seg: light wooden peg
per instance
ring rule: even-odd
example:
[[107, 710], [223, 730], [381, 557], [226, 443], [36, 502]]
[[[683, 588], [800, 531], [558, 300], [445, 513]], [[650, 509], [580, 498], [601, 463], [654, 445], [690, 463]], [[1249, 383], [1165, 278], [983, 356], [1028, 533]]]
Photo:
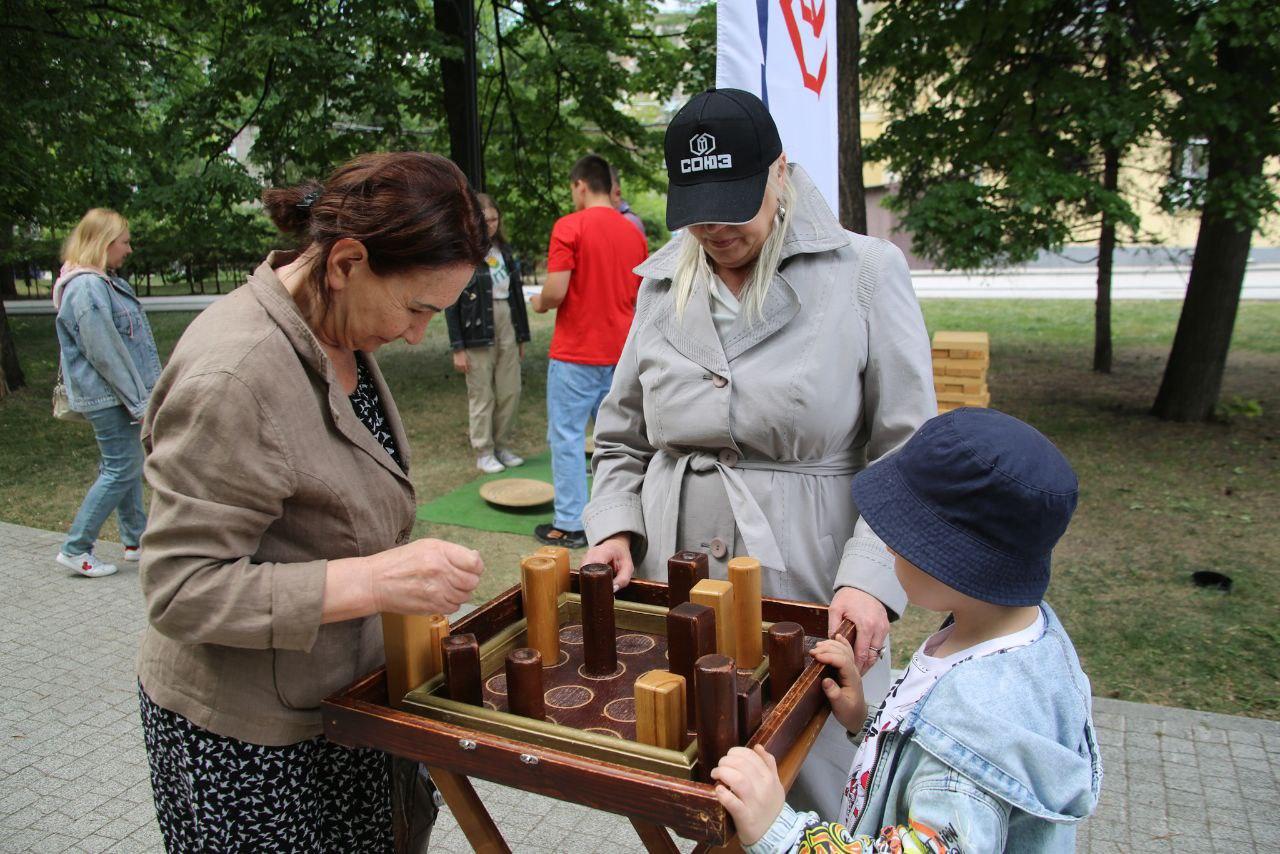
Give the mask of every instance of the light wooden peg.
[[761, 581], [761, 566], [759, 560], [749, 557], [735, 557], [729, 561], [727, 571], [729, 580], [733, 587], [734, 605], [734, 625], [736, 636], [736, 663], [739, 668], [752, 669], [757, 667], [763, 659]]
[[559, 593], [570, 593], [570, 550], [564, 547], [543, 545], [535, 552], [535, 556], [542, 556], [549, 557], [555, 560], [557, 573]]
[[637, 740], [643, 743], [674, 750], [683, 750], [686, 728], [686, 682], [682, 676], [663, 670], [653, 670], [639, 676], [634, 684]]
[[717, 652], [721, 655], [737, 659], [734, 602], [734, 587], [729, 581], [705, 579], [694, 585], [690, 592], [690, 601], [709, 607], [715, 612]]
[[523, 559], [521, 563], [521, 575], [522, 597], [527, 627], [527, 646], [536, 650], [541, 654], [544, 667], [553, 666], [559, 662], [559, 633], [557, 600], [559, 589], [556, 561], [550, 557], [535, 555]]
[[449, 632], [448, 618], [443, 615], [408, 615], [383, 613], [381, 617], [383, 630], [389, 702], [396, 707], [401, 707], [405, 695], [441, 672], [442, 666], [440, 642]]

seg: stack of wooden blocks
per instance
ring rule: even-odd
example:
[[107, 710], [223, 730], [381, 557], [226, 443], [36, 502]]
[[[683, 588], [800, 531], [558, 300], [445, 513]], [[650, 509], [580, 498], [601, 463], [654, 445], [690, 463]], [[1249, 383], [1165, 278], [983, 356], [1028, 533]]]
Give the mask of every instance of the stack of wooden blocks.
[[990, 394], [987, 382], [987, 373], [990, 363], [989, 335], [985, 332], [948, 332], [940, 331], [935, 333], [932, 346], [933, 374], [939, 414], [964, 406], [985, 407], [990, 406]]

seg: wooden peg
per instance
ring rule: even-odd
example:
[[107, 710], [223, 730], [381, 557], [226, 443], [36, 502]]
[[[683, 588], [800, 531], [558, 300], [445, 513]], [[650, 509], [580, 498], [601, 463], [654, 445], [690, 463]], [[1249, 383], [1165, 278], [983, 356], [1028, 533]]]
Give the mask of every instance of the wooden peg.
[[804, 629], [796, 622], [780, 622], [773, 624], [769, 631], [769, 668], [770, 692], [773, 702], [777, 703], [801, 674], [805, 666], [804, 643]]
[[643, 743], [674, 750], [682, 750], [687, 731], [686, 720], [686, 680], [682, 676], [662, 670], [652, 670], [641, 675], [634, 683], [637, 740]]
[[459, 635], [451, 635], [443, 639], [441, 645], [446, 687], [449, 698], [456, 701], [478, 706], [482, 705], [483, 701], [479, 647], [474, 634], [467, 633]]
[[559, 584], [555, 559], [544, 556], [528, 556], [521, 561], [522, 598], [527, 627], [527, 645], [541, 654], [544, 667], [552, 666], [559, 661], [559, 631], [558, 598]]
[[692, 689], [696, 661], [703, 656], [714, 652], [716, 630], [715, 613], [711, 608], [692, 602], [686, 602], [667, 612], [668, 670], [684, 678], [686, 685], [686, 719], [690, 729], [696, 721], [696, 696]]
[[519, 648], [507, 654], [505, 662], [508, 708], [511, 713], [541, 720], [545, 720], [545, 699], [543, 683], [542, 658], [537, 649], [527, 648]]
[[691, 588], [699, 581], [708, 578], [708, 559], [706, 553], [695, 551], [680, 551], [668, 559], [668, 609], [674, 608], [688, 601]]
[[763, 699], [762, 682], [753, 678], [748, 680], [744, 684], [739, 686], [736, 695], [736, 709], [739, 744], [745, 746], [747, 742], [761, 725], [763, 716]]
[[439, 615], [407, 615], [384, 613], [381, 617], [383, 630], [389, 702], [394, 706], [401, 707], [405, 695], [441, 672], [440, 640], [449, 632], [447, 616]]
[[739, 668], [754, 669], [759, 665], [763, 657], [762, 648], [761, 564], [757, 559], [749, 557], [735, 557], [728, 562], [728, 579], [733, 586], [734, 606], [734, 622], [736, 651], [735, 660]]
[[737, 722], [736, 691], [737, 670], [733, 659], [723, 655], [715, 654], [701, 657], [695, 664], [695, 691], [697, 698], [698, 717], [696, 727], [701, 780], [709, 781], [711, 771], [728, 751], [739, 743]]
[[579, 580], [582, 608], [584, 674], [591, 676], [609, 676], [617, 670], [617, 658], [612, 567], [605, 564], [590, 564], [580, 567]]
[[719, 654], [736, 659], [736, 632], [734, 624], [735, 613], [733, 585], [728, 581], [705, 579], [696, 583], [690, 592], [690, 601], [712, 608], [716, 616], [716, 650]]
[[543, 556], [552, 558], [556, 561], [556, 565], [559, 593], [570, 593], [570, 550], [563, 547], [543, 545], [535, 552], [535, 556]]

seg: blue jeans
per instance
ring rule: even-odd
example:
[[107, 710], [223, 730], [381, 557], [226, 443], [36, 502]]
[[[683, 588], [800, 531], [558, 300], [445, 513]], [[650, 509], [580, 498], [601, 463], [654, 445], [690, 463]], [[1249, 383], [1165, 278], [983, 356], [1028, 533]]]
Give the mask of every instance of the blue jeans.
[[584, 454], [586, 423], [593, 418], [610, 388], [615, 366], [598, 366], [573, 363], [551, 359], [548, 364], [547, 385], [548, 441], [552, 454], [552, 468], [555, 493], [554, 526], [562, 530], [579, 531], [583, 529], [582, 516], [588, 497], [586, 465]]
[[126, 546], [138, 546], [146, 524], [146, 518], [143, 506], [143, 475], [144, 453], [140, 438], [141, 425], [136, 423], [122, 405], [83, 413], [92, 425], [100, 451], [99, 475], [85, 497], [62, 547], [63, 553], [72, 556], [91, 551], [103, 524], [113, 511], [117, 512], [121, 541]]

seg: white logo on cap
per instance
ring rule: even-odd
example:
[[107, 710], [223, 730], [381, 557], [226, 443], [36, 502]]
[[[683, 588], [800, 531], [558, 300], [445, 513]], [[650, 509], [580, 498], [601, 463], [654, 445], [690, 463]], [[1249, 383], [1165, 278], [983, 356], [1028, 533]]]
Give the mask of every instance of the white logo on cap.
[[705, 171], [732, 168], [732, 154], [713, 154], [716, 148], [716, 140], [714, 136], [703, 131], [691, 137], [689, 143], [690, 149], [694, 156], [680, 160], [680, 168], [682, 174]]

